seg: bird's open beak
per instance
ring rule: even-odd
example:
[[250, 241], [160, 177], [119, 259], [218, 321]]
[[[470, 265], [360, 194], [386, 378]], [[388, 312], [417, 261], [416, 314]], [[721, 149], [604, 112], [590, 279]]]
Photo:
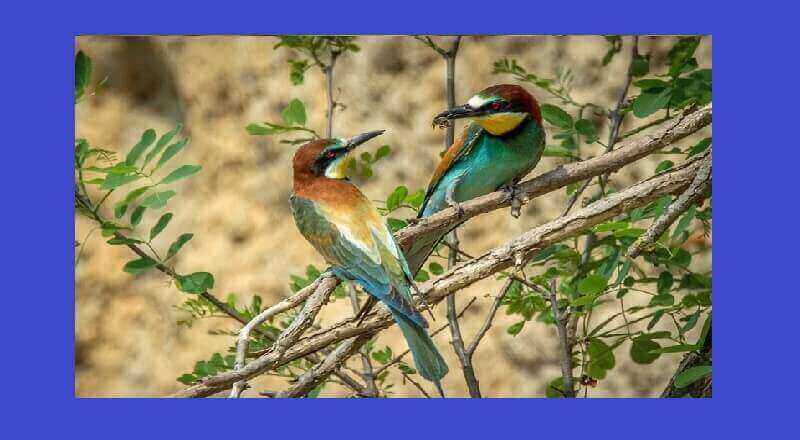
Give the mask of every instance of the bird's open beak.
[[437, 115], [433, 120], [433, 125], [442, 127], [450, 125], [450, 121], [457, 119], [470, 117], [481, 116], [484, 112], [481, 110], [473, 108], [467, 104], [455, 107], [444, 111]]
[[359, 145], [364, 143], [373, 138], [383, 134], [386, 130], [378, 130], [364, 133], [357, 135], [347, 140], [346, 147], [348, 151], [353, 149]]

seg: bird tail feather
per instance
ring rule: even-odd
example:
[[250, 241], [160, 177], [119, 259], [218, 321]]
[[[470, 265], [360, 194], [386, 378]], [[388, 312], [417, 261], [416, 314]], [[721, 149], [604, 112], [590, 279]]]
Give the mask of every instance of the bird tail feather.
[[415, 366], [420, 375], [426, 379], [434, 383], [440, 388], [440, 381], [449, 371], [447, 365], [426, 330], [418, 325], [413, 321], [400, 313], [392, 310], [393, 316], [401, 330], [413, 355]]

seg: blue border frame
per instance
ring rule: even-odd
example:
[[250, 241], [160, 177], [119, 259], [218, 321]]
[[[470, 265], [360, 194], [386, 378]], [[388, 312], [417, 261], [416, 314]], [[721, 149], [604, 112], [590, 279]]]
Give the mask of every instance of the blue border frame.
[[[302, 4], [303, 17], [291, 11], [294, 3], [237, 5], [231, 4], [168, 3], [162, 0], [114, 4], [90, 1], [53, 5], [8, 5], [5, 47], [3, 112], [17, 117], [6, 128], [5, 204], [3, 217], [5, 273], [4, 399], [10, 401], [4, 415], [12, 422], [3, 433], [17, 428], [27, 436], [75, 433], [83, 438], [105, 437], [128, 438], [204, 435], [276, 436], [273, 427], [277, 422], [296, 437], [325, 436], [354, 425], [366, 435], [384, 438], [415, 436], [440, 437], [491, 435], [500, 438], [519, 432], [530, 437], [559, 436], [672, 438], [720, 435], [734, 427], [737, 434], [779, 434], [798, 404], [779, 400], [792, 397], [793, 319], [797, 283], [792, 281], [796, 218], [781, 213], [794, 208], [796, 198], [779, 192], [794, 187], [794, 163], [785, 146], [797, 144], [791, 107], [797, 95], [791, 65], [797, 49], [780, 45], [793, 43], [794, 15], [763, 1], [738, 8], [732, 4], [721, 11], [709, 2], [667, 0], [646, 10], [644, 2], [544, 3], [489, 3], [404, 1], [381, 6], [378, 2]], [[337, 400], [277, 401], [266, 399], [236, 401], [205, 400], [192, 402], [148, 399], [75, 399], [73, 362], [74, 278], [72, 267], [74, 229], [69, 141], [74, 135], [72, 95], [73, 39], [76, 33], [234, 33], [238, 34], [279, 33], [476, 33], [499, 34], [530, 33], [711, 33], [714, 39], [715, 171], [714, 265], [715, 269], [715, 398], [708, 400], [595, 400], [575, 402], [538, 399], [454, 400]], [[767, 250], [764, 231], [791, 231], [781, 250]], [[247, 424], [237, 425], [238, 415], [246, 415]], [[36, 321], [19, 310], [33, 310]]]

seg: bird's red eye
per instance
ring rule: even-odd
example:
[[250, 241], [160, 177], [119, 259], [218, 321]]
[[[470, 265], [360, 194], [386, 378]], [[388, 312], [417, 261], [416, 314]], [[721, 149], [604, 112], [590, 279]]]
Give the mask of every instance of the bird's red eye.
[[501, 107], [501, 103], [499, 102], [493, 102], [491, 106], [493, 110], [499, 110]]
[[334, 153], [336, 152], [330, 151], [328, 152], [327, 153], [327, 157], [330, 158], [334, 158], [336, 154]]

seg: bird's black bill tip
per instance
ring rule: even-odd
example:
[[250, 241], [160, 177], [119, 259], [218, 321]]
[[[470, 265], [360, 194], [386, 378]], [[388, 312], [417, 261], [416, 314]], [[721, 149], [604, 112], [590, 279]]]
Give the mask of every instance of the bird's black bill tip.
[[386, 130], [376, 130], [374, 131], [366, 132], [355, 136], [351, 138], [347, 141], [347, 147], [350, 149], [354, 148], [359, 145], [364, 143], [373, 138], [385, 133]]
[[470, 117], [479, 115], [480, 111], [471, 107], [468, 105], [462, 105], [444, 111], [434, 117], [433, 121], [433, 125], [441, 128], [445, 128], [451, 126], [453, 120], [457, 119]]

